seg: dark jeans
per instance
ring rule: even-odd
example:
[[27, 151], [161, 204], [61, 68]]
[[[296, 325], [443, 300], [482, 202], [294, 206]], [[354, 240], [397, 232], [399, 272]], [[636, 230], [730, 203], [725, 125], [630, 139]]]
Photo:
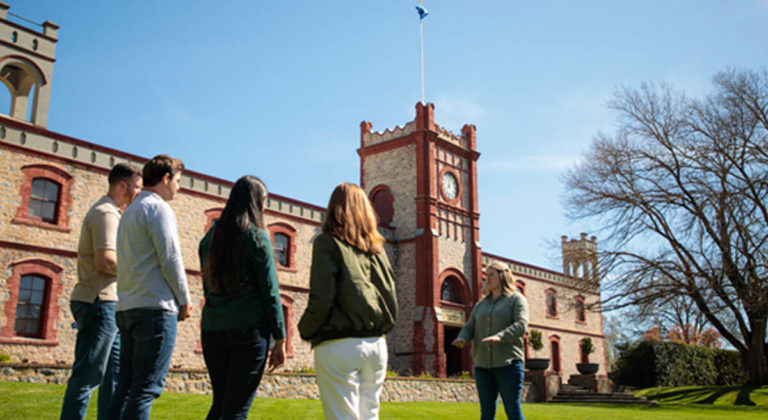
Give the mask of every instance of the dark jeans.
[[71, 376], [68, 381], [61, 412], [61, 420], [84, 419], [92, 392], [99, 386], [97, 417], [100, 420], [105, 420], [116, 384], [119, 361], [119, 341], [115, 316], [115, 301], [102, 301], [97, 298], [93, 303], [70, 301], [70, 308], [77, 325], [77, 330], [74, 359]]
[[521, 408], [521, 397], [524, 374], [523, 364], [521, 360], [516, 360], [508, 366], [496, 368], [474, 368], [476, 385], [481, 406], [481, 420], [493, 420], [495, 415], [498, 396], [500, 393], [504, 405], [507, 418], [511, 420], [525, 420]]
[[117, 387], [109, 413], [109, 419], [144, 420], [149, 419], [152, 403], [162, 393], [175, 342], [177, 327], [177, 313], [156, 309], [133, 309], [117, 312], [117, 323], [120, 330], [121, 343], [120, 368]]
[[206, 420], [233, 419], [246, 419], [251, 405], [264, 371], [267, 352], [267, 339], [261, 332], [260, 328], [247, 328], [218, 331], [205, 330], [201, 331], [203, 353], [213, 389], [213, 402]]

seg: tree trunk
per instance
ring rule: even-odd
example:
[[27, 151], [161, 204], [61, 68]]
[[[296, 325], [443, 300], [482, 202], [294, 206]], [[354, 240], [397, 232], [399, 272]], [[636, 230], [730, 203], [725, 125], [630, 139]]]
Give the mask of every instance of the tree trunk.
[[753, 385], [764, 385], [768, 384], [768, 359], [766, 356], [765, 332], [766, 328], [765, 316], [758, 320], [750, 319], [751, 338], [746, 356], [746, 361], [745, 365], [749, 375], [748, 384]]

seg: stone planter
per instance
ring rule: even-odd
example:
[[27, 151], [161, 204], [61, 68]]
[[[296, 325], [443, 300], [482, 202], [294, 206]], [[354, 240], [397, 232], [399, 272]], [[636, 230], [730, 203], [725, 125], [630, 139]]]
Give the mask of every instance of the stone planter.
[[550, 359], [548, 358], [530, 358], [525, 360], [525, 365], [526, 369], [534, 371], [539, 371], [547, 369], [549, 367]]
[[577, 369], [581, 374], [585, 375], [590, 374], [594, 374], [598, 371], [599, 367], [599, 363], [577, 363], [576, 365]]

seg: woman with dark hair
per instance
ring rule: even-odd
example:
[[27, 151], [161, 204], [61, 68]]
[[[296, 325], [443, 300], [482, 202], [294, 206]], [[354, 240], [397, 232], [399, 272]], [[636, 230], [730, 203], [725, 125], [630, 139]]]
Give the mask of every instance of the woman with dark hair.
[[393, 273], [383, 246], [384, 239], [378, 231], [376, 215], [364, 191], [354, 184], [342, 183], [332, 193], [322, 227], [322, 232], [314, 241], [310, 280], [310, 294], [307, 308], [298, 325], [301, 338], [312, 341], [316, 378], [326, 419], [377, 419], [382, 385], [385, 379], [388, 354], [384, 335], [394, 327], [398, 310]]
[[269, 360], [269, 372], [283, 365], [285, 360], [284, 347], [285, 329], [272, 246], [269, 233], [265, 229], [263, 213], [268, 191], [263, 182], [254, 176], [246, 175], [237, 180], [219, 220], [214, 224], [201, 241], [199, 247], [205, 302], [202, 313], [201, 329], [203, 354], [213, 389], [213, 403], [206, 419], [245, 419], [264, 371], [270, 334], [275, 341]]
[[468, 341], [472, 342], [475, 379], [481, 408], [481, 420], [490, 420], [495, 418], [498, 396], [501, 395], [507, 417], [511, 420], [524, 420], [520, 402], [524, 376], [524, 335], [527, 328], [529, 316], [527, 299], [515, 291], [515, 284], [510, 268], [495, 260], [486, 267], [484, 288], [485, 298], [478, 302], [473, 309], [468, 320], [452, 344], [462, 349]]

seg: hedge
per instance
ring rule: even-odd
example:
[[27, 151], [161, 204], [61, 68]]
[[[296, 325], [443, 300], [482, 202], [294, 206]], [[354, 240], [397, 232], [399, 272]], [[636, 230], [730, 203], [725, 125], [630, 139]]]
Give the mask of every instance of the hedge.
[[619, 347], [619, 356], [609, 376], [612, 381], [617, 384], [644, 388], [656, 386], [717, 385], [738, 385], [747, 381], [747, 373], [743, 367], [739, 353], [735, 351], [709, 348], [685, 344], [655, 341], [639, 341], [632, 344], [627, 344]]

